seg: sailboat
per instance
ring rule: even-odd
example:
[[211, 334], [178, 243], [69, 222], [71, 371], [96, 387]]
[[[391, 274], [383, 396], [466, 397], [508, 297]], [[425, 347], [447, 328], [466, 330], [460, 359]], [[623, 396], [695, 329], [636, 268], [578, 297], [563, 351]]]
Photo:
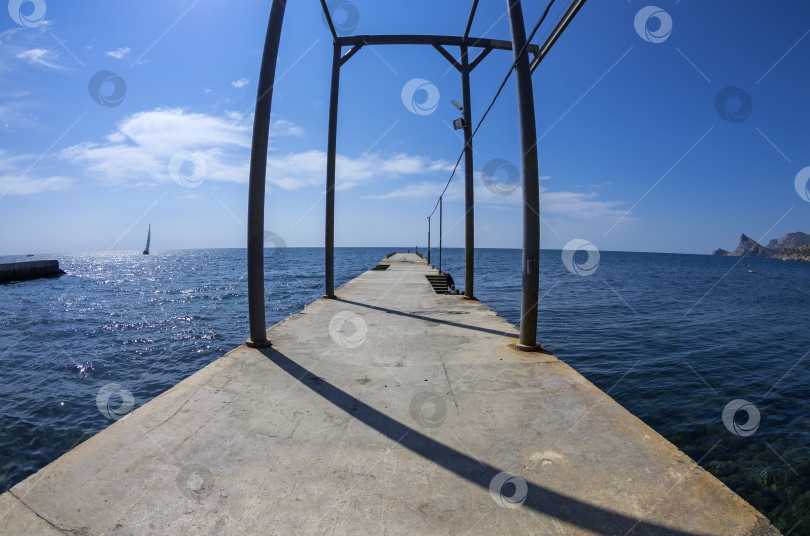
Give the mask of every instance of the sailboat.
[[149, 254], [150, 243], [151, 237], [151, 225], [150, 223], [148, 231], [146, 244], [145, 248], [143, 251], [144, 256]]

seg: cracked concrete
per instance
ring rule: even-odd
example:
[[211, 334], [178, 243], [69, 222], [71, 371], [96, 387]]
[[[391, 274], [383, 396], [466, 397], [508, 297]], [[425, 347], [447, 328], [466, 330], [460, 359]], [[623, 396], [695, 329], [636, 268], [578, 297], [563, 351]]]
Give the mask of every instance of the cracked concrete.
[[433, 293], [424, 275], [436, 271], [414, 254], [390, 257], [388, 270], [367, 272], [337, 290], [339, 300], [319, 300], [267, 331], [274, 347], [263, 351], [240, 346], [82, 444], [0, 496], [0, 534], [458, 534], [535, 534], [778, 535], [761, 514], [567, 365], [548, 354], [515, 352], [516, 329], [479, 302]]

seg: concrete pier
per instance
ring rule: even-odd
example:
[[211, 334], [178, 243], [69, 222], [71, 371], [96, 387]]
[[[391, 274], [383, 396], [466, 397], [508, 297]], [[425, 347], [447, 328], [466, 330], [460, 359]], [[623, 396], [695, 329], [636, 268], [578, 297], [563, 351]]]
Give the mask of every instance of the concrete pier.
[[45, 260], [41, 261], [29, 261], [0, 264], [0, 283], [15, 281], [21, 281], [40, 278], [53, 277], [57, 277], [66, 273], [60, 269], [58, 260]]
[[240, 346], [87, 441], [0, 496], [0, 534], [378, 534], [775, 535], [779, 533], [756, 510], [566, 364], [549, 354], [516, 352], [517, 329], [479, 302], [434, 293], [425, 276], [437, 271], [416, 255], [398, 254], [382, 261], [389, 269], [368, 271], [335, 291], [338, 299], [320, 299], [267, 331], [273, 348], [255, 349]]

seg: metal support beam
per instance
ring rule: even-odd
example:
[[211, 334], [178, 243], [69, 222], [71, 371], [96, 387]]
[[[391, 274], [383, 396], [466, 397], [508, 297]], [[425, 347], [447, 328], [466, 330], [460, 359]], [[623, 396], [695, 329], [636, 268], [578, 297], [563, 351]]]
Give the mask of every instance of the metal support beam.
[[463, 40], [467, 40], [476, 11], [479, 0], [474, 0], [473, 2], [463, 36]]
[[334, 221], [335, 187], [336, 145], [340, 70], [342, 47], [338, 44], [334, 44], [333, 51], [329, 115], [327, 149], [326, 195], [325, 230], [325, 298], [335, 298], [334, 289]]
[[439, 234], [439, 271], [441, 274], [442, 270], [442, 235], [443, 231], [442, 224], [442, 201], [443, 197], [440, 195], [439, 202], [440, 221]]
[[539, 176], [534, 100], [528, 52], [523, 50], [526, 43], [525, 25], [520, 0], [506, 0], [509, 16], [513, 47], [513, 53], [516, 64], [515, 72], [520, 125], [520, 135], [522, 156], [523, 210], [522, 298], [519, 340], [515, 347], [520, 350], [534, 351], [540, 348], [536, 340], [538, 309], [539, 265]]
[[[465, 40], [462, 36], [416, 35], [358, 35], [356, 36], [345, 36], [337, 38], [337, 44], [344, 46], [353, 46], [357, 44], [372, 45], [399, 45], [414, 44], [431, 45], [435, 44], [445, 46], [460, 46], [466, 43], [468, 47], [489, 48], [504, 50], [512, 50], [512, 42], [494, 39], [469, 37]], [[534, 53], [539, 50], [539, 46], [530, 44], [527, 48], [528, 52]]]
[[465, 187], [465, 298], [473, 299], [474, 281], [474, 209], [473, 146], [470, 87], [470, 70], [467, 45], [461, 45], [461, 69], [464, 129]]
[[548, 53], [571, 21], [584, 4], [586, 0], [573, 0], [568, 8], [550, 34], [545, 42], [535, 54], [530, 70], [533, 73], [543, 59]]
[[337, 42], [338, 37], [335, 29], [331, 15], [326, 4], [326, 0], [320, 0], [320, 1], [324, 14], [326, 20], [331, 33], [333, 37], [333, 42]]
[[458, 70], [461, 71], [462, 67], [455, 58], [440, 45], [433, 42], [433, 47], [444, 57]]
[[364, 46], [361, 44], [357, 44], [349, 50], [346, 54], [341, 57], [340, 62], [341, 67], [355, 54]]
[[476, 58], [471, 62], [469, 67], [469, 71], [473, 71], [478, 65], [493, 49], [491, 48], [486, 48], [480, 52]]
[[271, 345], [266, 336], [266, 326], [264, 284], [264, 211], [267, 155], [271, 108], [279, 44], [286, 4], [286, 0], [273, 0], [270, 13], [260, 71], [256, 104], [255, 108], [249, 178], [247, 250], [248, 276], [248, 295], [250, 330], [250, 337], [245, 344], [251, 347], [265, 347]]

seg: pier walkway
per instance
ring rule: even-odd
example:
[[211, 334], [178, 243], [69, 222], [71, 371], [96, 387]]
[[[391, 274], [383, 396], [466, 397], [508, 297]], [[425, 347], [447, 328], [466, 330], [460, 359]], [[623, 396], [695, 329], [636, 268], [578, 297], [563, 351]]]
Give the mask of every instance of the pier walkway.
[[338, 299], [320, 299], [267, 331], [273, 348], [256, 349], [240, 346], [82, 444], [0, 496], [0, 534], [142, 535], [147, 534], [420, 534], [778, 535], [761, 514], [566, 364], [547, 354], [515, 351], [516, 328], [478, 301], [434, 293], [425, 276], [437, 271], [416, 255], [398, 254], [381, 262], [389, 268], [366, 272], [336, 291]]

